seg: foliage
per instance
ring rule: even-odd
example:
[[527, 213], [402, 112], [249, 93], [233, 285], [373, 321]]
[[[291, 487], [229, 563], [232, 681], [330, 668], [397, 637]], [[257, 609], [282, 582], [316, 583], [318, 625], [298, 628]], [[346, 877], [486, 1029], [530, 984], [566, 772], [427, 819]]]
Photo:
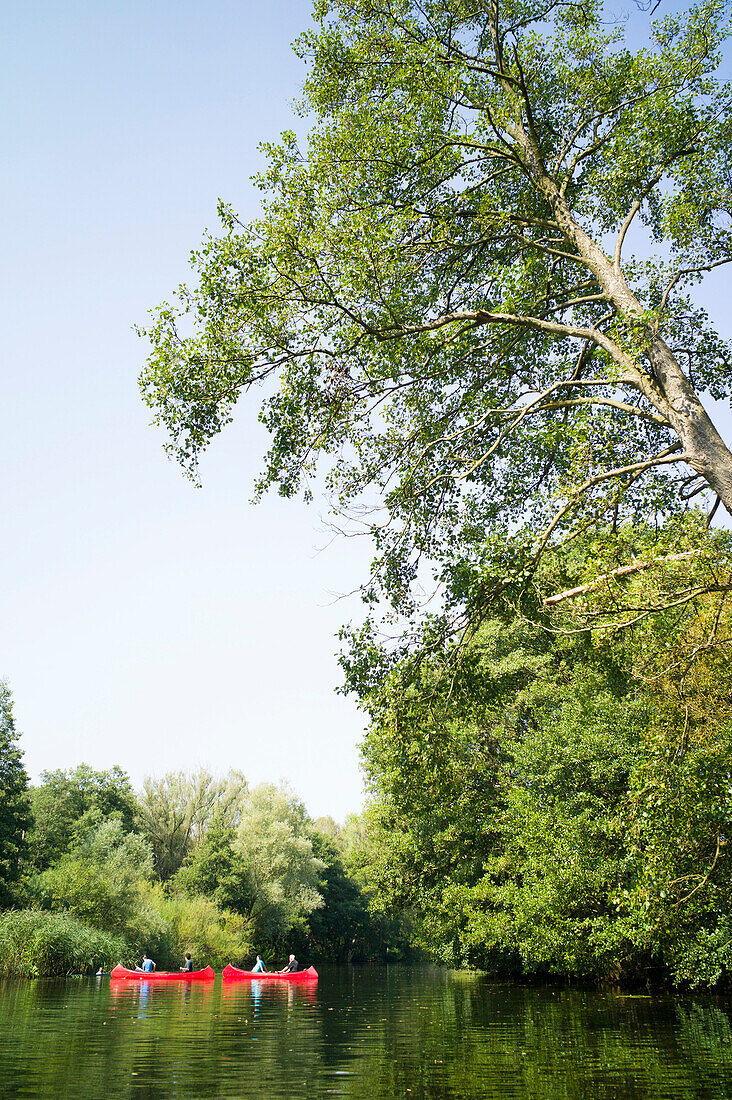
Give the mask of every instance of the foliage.
[[[682, 747], [668, 725], [654, 731], [654, 699], [641, 691], [620, 696], [608, 677], [582, 670], [574, 675], [570, 691], [549, 720], [523, 738], [512, 759], [514, 776], [499, 823], [501, 845], [474, 892], [464, 891], [467, 941], [515, 950], [527, 970], [622, 978], [662, 975], [691, 984], [713, 984], [730, 969], [728, 910], [732, 896], [732, 877], [720, 847], [732, 821], [732, 726], [728, 718], [706, 720], [688, 733]], [[720, 695], [729, 697], [732, 686], [728, 681]]]
[[[515, 615], [512, 609], [484, 624], [460, 654], [449, 647], [419, 665], [398, 669], [370, 700], [374, 720], [363, 750], [372, 791], [368, 869], [384, 904], [411, 908], [421, 942], [444, 961], [477, 963], [495, 970], [634, 979], [656, 975], [689, 984], [713, 984], [731, 973], [729, 910], [732, 903], [732, 872], [726, 850], [732, 815], [732, 683], [728, 654], [732, 638], [732, 616], [725, 591], [715, 597], [702, 587], [693, 599], [656, 617], [640, 615], [632, 630], [554, 633]], [[638, 570], [628, 583], [639, 609], [651, 602], [654, 575]], [[698, 564], [692, 558], [685, 563], [687, 588]]]
[[240, 772], [232, 771], [225, 777], [216, 780], [206, 769], [201, 769], [195, 774], [169, 773], [160, 779], [146, 778], [140, 797], [139, 823], [142, 831], [152, 847], [155, 871], [162, 881], [166, 881], [179, 870], [188, 854], [203, 837], [209, 823], [213, 820], [235, 825], [238, 819], [238, 803], [248, 787]]
[[130, 948], [122, 937], [90, 927], [68, 913], [54, 913], [37, 910], [9, 911], [0, 915], [0, 975], [14, 977], [58, 977], [72, 971], [90, 973], [101, 967], [108, 971], [117, 961], [130, 961]]
[[159, 966], [177, 969], [182, 963], [185, 952], [190, 952], [196, 968], [202, 968], [207, 964], [219, 969], [232, 961], [242, 961], [252, 950], [252, 930], [249, 923], [239, 914], [220, 908], [213, 900], [200, 895], [166, 894], [158, 884], [149, 889], [147, 902], [159, 918], [165, 931], [156, 941], [148, 940], [146, 951], [153, 954]]
[[[344, 862], [342, 828], [330, 817], [310, 822], [290, 793], [270, 787], [252, 792], [251, 800], [259, 804], [254, 811], [246, 799], [241, 808], [248, 839], [243, 844], [230, 827], [212, 825], [170, 884], [175, 894], [202, 895], [214, 901], [221, 909], [256, 919], [256, 942], [261, 946], [286, 946], [303, 958], [345, 960], [379, 957], [383, 946], [383, 918], [370, 912], [365, 894]], [[308, 856], [307, 840], [316, 861], [319, 905], [307, 914], [302, 904], [304, 896], [309, 907], [315, 895], [302, 893], [312, 881], [313, 860]], [[260, 883], [258, 895], [255, 888], [263, 853], [275, 881]], [[263, 804], [271, 800], [272, 815], [262, 820]], [[304, 873], [305, 881], [297, 885], [297, 876]], [[277, 848], [276, 857], [272, 856], [272, 841]], [[292, 902], [300, 889], [300, 902]]]
[[628, 849], [638, 871], [631, 897], [619, 899], [619, 910], [626, 919], [642, 908], [646, 924], [656, 928], [674, 979], [692, 985], [714, 983], [732, 973], [732, 930], [729, 919], [732, 891], [727, 843], [732, 823], [732, 680], [728, 650], [732, 641], [732, 614], [725, 598], [717, 604], [707, 601], [702, 613], [682, 623], [683, 636], [663, 651], [660, 637], [648, 658], [654, 712], [645, 736], [647, 760], [629, 789], [627, 810], [622, 825], [628, 829]]
[[6, 908], [16, 900], [23, 859], [27, 848], [25, 833], [31, 822], [28, 792], [28, 779], [22, 761], [22, 753], [17, 744], [18, 737], [14, 724], [11, 693], [6, 683], [0, 680], [0, 909]]
[[[119, 958], [139, 957], [142, 951], [152, 955], [160, 966], [178, 968], [187, 949], [203, 964], [224, 965], [231, 957], [241, 958], [250, 948], [249, 926], [241, 916], [221, 908], [211, 899], [179, 893], [166, 894], [161, 884], [153, 882], [153, 858], [149, 845], [139, 834], [125, 833], [119, 820], [112, 819], [102, 823], [35, 880], [32, 884], [39, 904], [75, 918], [67, 927], [85, 928], [94, 944], [93, 934], [114, 933], [112, 940]], [[45, 973], [44, 949], [33, 941], [22, 965], [39, 967], [38, 973]]]
[[314, 854], [307, 815], [303, 804], [286, 787], [262, 784], [250, 791], [241, 806], [241, 814], [234, 846], [247, 868], [252, 899], [249, 912], [254, 925], [257, 943], [270, 941], [275, 937], [287, 934], [294, 927], [304, 927], [304, 920], [323, 904], [318, 888], [324, 864]]
[[[507, 2], [317, 0], [314, 28], [295, 46], [309, 67], [301, 107], [313, 122], [306, 149], [289, 132], [267, 147], [263, 216], [246, 226], [222, 205], [222, 236], [208, 236], [193, 258], [196, 284], [160, 308], [148, 333], [153, 349], [140, 383], [146, 400], [170, 435], [172, 452], [195, 477], [198, 455], [232, 417], [237, 397], [269, 378], [260, 415], [273, 439], [259, 487], [293, 495], [322, 461], [334, 510], [374, 536], [378, 558], [363, 591], [371, 604], [386, 596], [401, 614], [412, 614], [429, 561], [444, 589], [446, 628], [463, 609], [465, 565], [481, 557], [487, 576], [475, 613], [505, 588], [551, 577], [537, 568], [541, 557], [576, 532], [676, 514], [710, 488], [732, 512], [732, 458], [701, 404], [700, 395], [730, 396], [729, 351], [689, 295], [706, 271], [731, 260], [729, 89], [716, 78], [728, 29], [726, 4], [709, 0], [632, 32], [646, 44], [630, 49], [622, 22], [595, 0], [567, 3]], [[633, 563], [619, 552], [618, 567]]]
[[42, 773], [42, 784], [31, 791], [34, 824], [29, 836], [30, 862], [36, 870], [43, 871], [61, 856], [94, 826], [110, 818], [118, 819], [124, 831], [133, 831], [137, 805], [128, 775], [117, 766], [107, 771], [95, 771], [85, 763], [73, 770]]
[[251, 913], [254, 900], [248, 866], [241, 852], [235, 845], [235, 830], [215, 823], [208, 829], [204, 838], [192, 851], [172, 881], [174, 890], [190, 896], [202, 895], [211, 899], [220, 907], [247, 916]]
[[[323, 957], [333, 957], [339, 961], [384, 962], [405, 959], [424, 962], [424, 954], [418, 947], [407, 904], [384, 888], [381, 873], [384, 867], [378, 833], [368, 812], [347, 815], [344, 824], [326, 832], [322, 857], [326, 864], [322, 889], [325, 903], [323, 912], [315, 914], [310, 923], [322, 940], [314, 949], [323, 952]], [[331, 908], [337, 912], [342, 907], [343, 934], [339, 935], [340, 922], [331, 916]], [[331, 935], [337, 952], [330, 952], [327, 944]]]
[[145, 902], [144, 884], [152, 877], [152, 855], [149, 846], [141, 836], [125, 832], [120, 820], [112, 819], [102, 823], [36, 879], [33, 886], [40, 903], [49, 908], [69, 911], [85, 923], [95, 928], [124, 935], [131, 945], [144, 947], [150, 936], [159, 934], [160, 929], [155, 914]]
[[346, 871], [341, 850], [333, 837], [314, 828], [311, 833], [314, 856], [321, 861], [322, 868], [319, 886], [323, 906], [311, 912], [305, 932], [301, 936], [301, 946], [295, 945], [295, 950], [314, 959], [329, 959], [341, 962], [372, 956], [376, 952], [378, 941], [378, 923], [370, 913], [366, 897], [354, 878]]
[[360, 845], [361, 874], [372, 883], [373, 905], [388, 913], [394, 907], [417, 915], [418, 943], [450, 963], [470, 961], [469, 953], [460, 942], [460, 911], [446, 894], [448, 887], [475, 885], [497, 841], [496, 815], [501, 791], [501, 771], [507, 760], [502, 728], [511, 723], [511, 711], [522, 688], [547, 677], [547, 665], [551, 664], [551, 640], [526, 623], [495, 620], [484, 624], [458, 662], [449, 650], [423, 661], [417, 670], [397, 668], [370, 702], [374, 719], [363, 744], [365, 770], [373, 797], [366, 814], [366, 834]]
[[[205, 895], [223, 909], [236, 912], [252, 922], [257, 945], [278, 943], [286, 935], [291, 946], [301, 945], [300, 952], [335, 958], [346, 946], [346, 942], [358, 933], [358, 919], [368, 920], [358, 887], [346, 876], [336, 844], [312, 825], [301, 802], [286, 788], [263, 785], [247, 793], [239, 803], [239, 824], [236, 830], [218, 823], [212, 824], [201, 843], [195, 847], [171, 883], [174, 890], [190, 896]], [[331, 820], [325, 823], [332, 833], [338, 833], [338, 826]], [[327, 928], [334, 934], [327, 944]]]

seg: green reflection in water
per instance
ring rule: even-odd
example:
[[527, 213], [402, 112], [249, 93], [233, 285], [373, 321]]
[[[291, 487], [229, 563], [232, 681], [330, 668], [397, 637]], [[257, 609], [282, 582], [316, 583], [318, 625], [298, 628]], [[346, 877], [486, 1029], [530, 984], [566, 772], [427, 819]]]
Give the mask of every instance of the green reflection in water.
[[0, 1096], [5, 1097], [52, 1097], [88, 1100], [273, 1096], [381, 1098], [506, 1097], [575, 1100], [622, 1098], [732, 1097], [732, 1031], [729, 1003], [493, 984], [475, 976], [433, 970], [324, 968], [318, 986], [308, 988], [261, 983], [183, 987], [110, 984], [109, 979], [0, 984]]

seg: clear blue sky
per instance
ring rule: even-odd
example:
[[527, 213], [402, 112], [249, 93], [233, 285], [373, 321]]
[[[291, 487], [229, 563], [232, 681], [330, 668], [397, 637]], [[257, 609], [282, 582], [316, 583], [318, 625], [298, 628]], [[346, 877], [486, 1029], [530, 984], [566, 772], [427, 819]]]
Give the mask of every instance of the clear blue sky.
[[[353, 703], [333, 694], [340, 675], [333, 655], [339, 623], [361, 612], [357, 600], [333, 602], [332, 594], [351, 590], [363, 575], [369, 548], [355, 540], [327, 545], [317, 509], [273, 498], [254, 509], [247, 502], [266, 440], [250, 409], [216, 442], [203, 466], [204, 489], [195, 490], [165, 458], [135, 384], [146, 349], [130, 328], [187, 276], [187, 255], [215, 219], [216, 199], [222, 196], [245, 217], [256, 211], [257, 194], [248, 182], [261, 163], [255, 146], [294, 122], [289, 109], [304, 73], [288, 44], [309, 20], [310, 0], [174, 2], [27, 2], [4, 6], [0, 64], [3, 104], [2, 377], [0, 591], [0, 675], [10, 680], [30, 774], [85, 761], [102, 769], [119, 762], [138, 783], [145, 774], [206, 765], [217, 771], [239, 767], [253, 780], [288, 778], [313, 812], [342, 818], [362, 802], [356, 748], [364, 724]], [[722, 275], [712, 280], [708, 301], [713, 310], [724, 303]]]
[[215, 219], [216, 197], [229, 199], [245, 216], [256, 211], [257, 194], [248, 181], [261, 162], [255, 146], [293, 123], [290, 107], [304, 74], [288, 44], [309, 21], [309, 2], [192, 2], [29, 3], [4, 7], [0, 81], [3, 86], [3, 358], [1, 454], [3, 534], [0, 543], [0, 675], [10, 680], [29, 773], [86, 762], [100, 769], [119, 762], [138, 783], [146, 773], [206, 765], [217, 771], [238, 767], [254, 780], [288, 778], [313, 812], [342, 817], [362, 803], [357, 748], [364, 722], [352, 702], [337, 696], [336, 629], [359, 610], [358, 601], [333, 603], [332, 593], [351, 590], [361, 577], [367, 548], [350, 542], [326, 549], [318, 509], [272, 499], [255, 509], [247, 503], [266, 439], [246, 409], [204, 462], [204, 489], [195, 490], [166, 458], [135, 386], [146, 348], [130, 329], [186, 276], [188, 254]]

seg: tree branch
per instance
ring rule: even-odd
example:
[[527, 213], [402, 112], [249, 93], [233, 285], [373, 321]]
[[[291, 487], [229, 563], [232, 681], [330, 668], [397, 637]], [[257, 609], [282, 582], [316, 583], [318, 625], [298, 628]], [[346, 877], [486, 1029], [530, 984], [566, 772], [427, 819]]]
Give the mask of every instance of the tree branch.
[[554, 606], [565, 601], [585, 594], [595, 589], [607, 581], [629, 576], [638, 572], [658, 566], [662, 566], [673, 563], [691, 560], [703, 553], [704, 549], [700, 549], [666, 556], [645, 561], [636, 561], [628, 565], [622, 566], [596, 577], [592, 581], [543, 599], [541, 604], [546, 607]]
[[643, 189], [640, 195], [632, 204], [621, 226], [615, 246], [613, 260], [613, 266], [617, 275], [620, 275], [620, 270], [621, 254], [624, 241], [631, 224], [646, 198], [660, 180], [661, 174], [656, 174]]
[[604, 481], [627, 474], [636, 475], [655, 466], [683, 461], [689, 457], [684, 454], [678, 454], [682, 445], [678, 442], [651, 459], [617, 468], [598, 474], [586, 479], [582, 484], [573, 489], [568, 500], [556, 514], [540, 539], [532, 560], [536, 562], [545, 548], [553, 532], [564, 517], [575, 505], [580, 496], [589, 488]]

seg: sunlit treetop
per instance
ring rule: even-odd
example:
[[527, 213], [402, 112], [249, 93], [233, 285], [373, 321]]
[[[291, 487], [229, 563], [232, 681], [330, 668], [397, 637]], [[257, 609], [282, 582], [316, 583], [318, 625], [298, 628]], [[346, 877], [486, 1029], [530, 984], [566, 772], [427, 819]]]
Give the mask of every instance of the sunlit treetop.
[[730, 397], [729, 349], [692, 295], [703, 274], [731, 260], [730, 88], [721, 79], [729, 21], [728, 5], [708, 0], [679, 15], [643, 20], [644, 44], [600, 3], [360, 2], [315, 4], [315, 24], [295, 45], [308, 69], [300, 108], [311, 129], [304, 145], [290, 132], [265, 149], [261, 217], [246, 226], [222, 203], [222, 229], [193, 254], [194, 282], [157, 310], [147, 334], [153, 347], [140, 383], [145, 399], [169, 434], [171, 451], [194, 478], [201, 453], [229, 420], [242, 393], [257, 401], [272, 441], [257, 488], [310, 493], [310, 477], [321, 471], [338, 521], [371, 532], [378, 556], [364, 592], [374, 602], [386, 595], [400, 612], [411, 611], [421, 561], [429, 561], [457, 601], [465, 561], [489, 559], [508, 578], [535, 576], [540, 557], [581, 531], [616, 530], [640, 518], [660, 527], [693, 500], [732, 506], [732, 456], [701, 403], [701, 396]]

